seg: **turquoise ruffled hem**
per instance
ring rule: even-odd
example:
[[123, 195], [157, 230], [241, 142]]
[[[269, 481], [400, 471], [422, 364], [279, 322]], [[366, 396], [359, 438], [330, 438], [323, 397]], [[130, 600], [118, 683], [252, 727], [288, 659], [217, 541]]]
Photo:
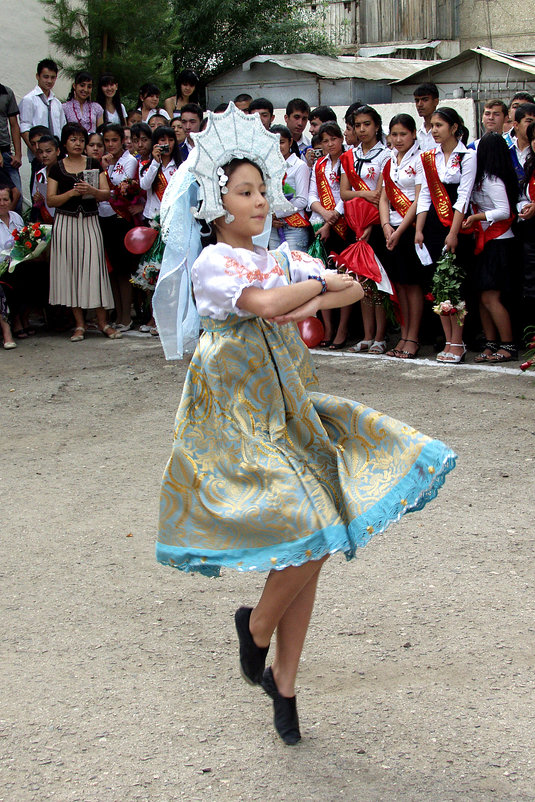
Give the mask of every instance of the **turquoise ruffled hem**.
[[298, 566], [310, 560], [316, 560], [326, 555], [343, 551], [347, 560], [354, 558], [358, 548], [364, 547], [373, 536], [383, 532], [406, 513], [420, 510], [435, 497], [444, 483], [446, 475], [456, 466], [456, 455], [439, 440], [431, 440], [424, 447], [408, 474], [382, 498], [365, 512], [353, 519], [348, 526], [334, 525], [318, 530], [307, 537], [269, 547], [231, 550], [205, 550], [193, 548], [179, 548], [156, 542], [156, 557], [159, 562], [187, 572], [193, 571], [209, 576], [219, 576], [222, 567], [233, 568], [241, 572], [279, 570], [292, 566]]

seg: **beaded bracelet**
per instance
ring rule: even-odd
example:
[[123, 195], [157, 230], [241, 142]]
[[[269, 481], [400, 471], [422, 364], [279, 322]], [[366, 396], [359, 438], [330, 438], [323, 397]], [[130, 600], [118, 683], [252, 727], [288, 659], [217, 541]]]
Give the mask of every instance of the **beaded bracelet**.
[[316, 275], [310, 275], [309, 274], [308, 279], [316, 280], [320, 282], [322, 286], [321, 293], [319, 294], [323, 294], [327, 292], [327, 285], [326, 281], [322, 276]]

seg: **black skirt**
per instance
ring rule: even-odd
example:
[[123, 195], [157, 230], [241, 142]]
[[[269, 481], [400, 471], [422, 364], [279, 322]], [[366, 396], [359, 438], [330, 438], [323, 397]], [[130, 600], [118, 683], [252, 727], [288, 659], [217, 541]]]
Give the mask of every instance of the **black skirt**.
[[473, 276], [474, 285], [479, 292], [492, 291], [509, 292], [511, 284], [511, 276], [514, 265], [514, 238], [502, 239], [504, 240], [495, 239], [487, 242], [482, 252], [475, 257], [475, 266]]
[[404, 285], [423, 285], [429, 268], [424, 267], [418, 258], [415, 250], [414, 237], [415, 230], [412, 225], [401, 234], [401, 236], [396, 246], [392, 252], [385, 248], [384, 255], [384, 266], [391, 280], [396, 283]]
[[132, 224], [117, 215], [106, 217], [99, 217], [104, 243], [106, 254], [111, 265], [113, 273], [130, 277], [137, 269], [139, 257], [129, 252], [124, 245], [124, 239], [126, 234], [133, 226]]

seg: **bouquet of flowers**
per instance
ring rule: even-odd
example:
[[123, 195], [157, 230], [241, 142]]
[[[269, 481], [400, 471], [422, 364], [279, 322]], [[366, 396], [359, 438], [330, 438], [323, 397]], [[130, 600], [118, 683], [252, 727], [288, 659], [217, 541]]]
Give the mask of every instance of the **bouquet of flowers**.
[[158, 230], [158, 235], [154, 243], [147, 253], [143, 254], [137, 270], [130, 280], [133, 285], [150, 292], [154, 292], [160, 271], [163, 255], [165, 248], [165, 244], [161, 236], [159, 215], [151, 221], [150, 227]]
[[433, 280], [432, 291], [425, 296], [427, 300], [434, 302], [433, 310], [437, 315], [451, 316], [455, 315], [459, 326], [462, 326], [467, 313], [466, 305], [461, 296], [461, 288], [465, 275], [464, 270], [456, 263], [455, 254], [446, 251], [437, 265]]
[[12, 233], [13, 244], [10, 250], [5, 250], [0, 253], [0, 275], [7, 270], [12, 273], [21, 262], [36, 258], [45, 250], [50, 241], [52, 226], [38, 223], [34, 223], [30, 225], [26, 225], [20, 230], [14, 229]]
[[535, 370], [535, 326], [531, 326], [525, 330], [525, 334], [529, 340], [528, 345], [528, 349], [525, 355], [526, 359], [520, 366], [521, 371]]

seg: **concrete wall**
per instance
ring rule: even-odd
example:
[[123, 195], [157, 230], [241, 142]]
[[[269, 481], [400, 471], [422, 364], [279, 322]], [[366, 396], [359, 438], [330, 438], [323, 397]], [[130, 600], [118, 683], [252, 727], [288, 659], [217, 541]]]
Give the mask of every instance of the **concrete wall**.
[[501, 0], [459, 0], [459, 21], [461, 50], [478, 46], [485, 46], [513, 54], [517, 54], [535, 51], [535, 38], [534, 7], [533, 0], [511, 0], [505, 3]]

